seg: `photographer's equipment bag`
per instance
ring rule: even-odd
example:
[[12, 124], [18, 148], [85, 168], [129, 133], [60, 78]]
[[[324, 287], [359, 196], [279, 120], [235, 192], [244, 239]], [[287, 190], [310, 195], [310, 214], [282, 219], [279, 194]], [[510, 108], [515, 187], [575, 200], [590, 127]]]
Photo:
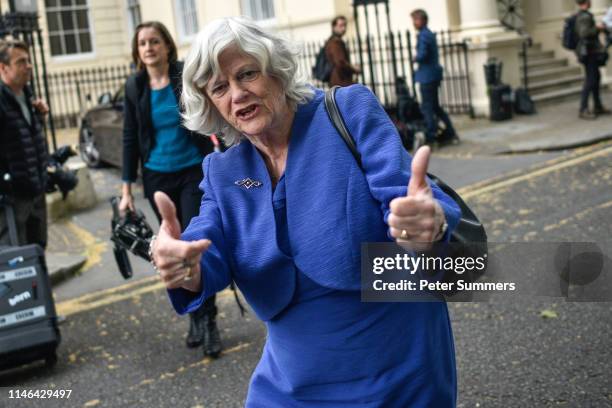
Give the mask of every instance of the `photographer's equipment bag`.
[[501, 84], [493, 86], [489, 89], [490, 107], [490, 120], [495, 121], [502, 121], [511, 119], [513, 116], [513, 105], [512, 90], [509, 85]]
[[530, 115], [536, 113], [535, 105], [528, 92], [525, 88], [518, 88], [515, 90], [514, 103], [514, 111], [518, 114], [525, 114]]
[[[486, 260], [488, 251], [487, 239], [487, 235], [484, 227], [480, 221], [474, 213], [457, 193], [449, 186], [437, 177], [428, 172], [428, 177], [446, 194], [454, 200], [458, 205], [461, 211], [461, 217], [456, 227], [451, 234], [450, 241], [450, 251], [447, 256], [456, 257], [469, 257], [476, 258], [481, 257]], [[335, 86], [326, 92], [325, 99], [325, 106], [330, 119], [337, 131], [343, 139], [357, 162], [359, 166], [363, 171], [361, 156], [357, 149], [354, 140], [345, 124], [337, 105], [335, 98], [335, 92], [339, 87]], [[463, 274], [463, 280], [477, 280], [482, 275], [473, 275], [468, 277]], [[454, 275], [449, 281], [461, 275]], [[447, 292], [446, 295], [451, 295], [455, 292]]]
[[[0, 247], [0, 370], [42, 359], [50, 366], [57, 362], [56, 350], [60, 342], [61, 337], [57, 322], [57, 317], [43, 249], [37, 245], [18, 246], [15, 239], [11, 237], [11, 242], [16, 246]], [[9, 228], [15, 228], [15, 222], [13, 212], [10, 204], [3, 200]], [[10, 235], [15, 238], [18, 232], [14, 231]]]

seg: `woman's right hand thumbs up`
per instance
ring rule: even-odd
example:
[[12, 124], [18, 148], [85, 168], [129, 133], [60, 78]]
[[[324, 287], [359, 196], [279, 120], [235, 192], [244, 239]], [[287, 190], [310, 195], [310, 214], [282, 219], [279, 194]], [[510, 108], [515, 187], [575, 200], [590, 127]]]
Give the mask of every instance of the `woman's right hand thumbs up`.
[[162, 219], [158, 235], [151, 243], [152, 260], [161, 279], [169, 290], [181, 287], [199, 293], [202, 289], [200, 261], [203, 253], [207, 250], [212, 241], [205, 239], [191, 242], [180, 240], [181, 229], [174, 204], [166, 194], [158, 191], [154, 195], [155, 202]]

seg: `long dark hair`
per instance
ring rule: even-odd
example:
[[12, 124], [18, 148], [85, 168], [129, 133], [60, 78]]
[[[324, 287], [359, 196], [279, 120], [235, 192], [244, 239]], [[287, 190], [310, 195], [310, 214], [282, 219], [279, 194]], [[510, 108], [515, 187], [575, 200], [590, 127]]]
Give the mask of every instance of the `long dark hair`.
[[140, 59], [138, 51], [138, 36], [141, 29], [146, 28], [153, 28], [158, 31], [169, 50], [168, 55], [168, 62], [171, 64], [177, 61], [177, 47], [169, 32], [163, 23], [156, 21], [148, 21], [140, 24], [136, 27], [132, 41], [132, 59], [138, 70], [145, 69], [144, 65]]

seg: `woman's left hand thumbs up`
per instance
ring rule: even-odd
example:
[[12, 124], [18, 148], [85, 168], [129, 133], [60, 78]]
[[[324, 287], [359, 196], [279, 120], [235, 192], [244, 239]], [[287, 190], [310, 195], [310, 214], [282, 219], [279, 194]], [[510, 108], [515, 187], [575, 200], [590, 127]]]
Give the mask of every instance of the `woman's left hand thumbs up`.
[[391, 213], [388, 219], [391, 235], [399, 242], [408, 242], [413, 249], [420, 250], [428, 249], [430, 243], [440, 239], [442, 227], [445, 222], [445, 215], [440, 205], [434, 198], [426, 179], [427, 170], [431, 151], [429, 147], [425, 146], [419, 149], [412, 158], [410, 177], [406, 196], [396, 198], [390, 202]]

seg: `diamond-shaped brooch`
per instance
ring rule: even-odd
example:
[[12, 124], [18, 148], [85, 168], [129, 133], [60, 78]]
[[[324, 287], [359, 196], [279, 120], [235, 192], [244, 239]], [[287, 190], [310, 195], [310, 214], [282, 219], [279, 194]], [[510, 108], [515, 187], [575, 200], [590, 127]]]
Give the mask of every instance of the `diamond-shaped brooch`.
[[263, 185], [263, 183], [259, 181], [251, 179], [252, 178], [246, 178], [242, 180], [235, 181], [235, 185], [243, 187], [247, 189], [247, 190], [252, 188], [255, 187], [259, 187]]

